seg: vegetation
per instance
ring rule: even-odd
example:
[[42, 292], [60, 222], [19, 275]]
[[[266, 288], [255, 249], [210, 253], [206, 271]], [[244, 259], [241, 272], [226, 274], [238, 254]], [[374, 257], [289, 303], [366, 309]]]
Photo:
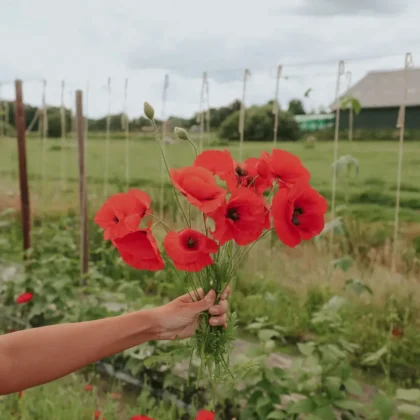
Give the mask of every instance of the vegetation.
[[[418, 161], [415, 144], [407, 144], [403, 170], [400, 217], [402, 221], [396, 273], [390, 272], [398, 144], [389, 142], [350, 143], [342, 141], [339, 155], [347, 155], [338, 176], [338, 213], [342, 222], [336, 226], [333, 254], [328, 253], [329, 228], [316, 239], [296, 249], [285, 248], [272, 236], [251, 252], [236, 277], [231, 298], [232, 316], [240, 341], [232, 356], [234, 380], [218, 391], [217, 419], [332, 419], [338, 411], [347, 419], [369, 419], [412, 418], [418, 412], [420, 377], [420, 328], [418, 319], [420, 297], [418, 285], [420, 249], [418, 221], [420, 206]], [[0, 333], [55, 323], [94, 319], [165, 302], [181, 293], [170, 269], [155, 274], [133, 270], [122, 263], [117, 254], [102, 238], [97, 228], [89, 222], [90, 263], [87, 288], [80, 285], [79, 260], [77, 151], [74, 139], [70, 139], [63, 149], [60, 141], [48, 140], [45, 162], [41, 142], [29, 137], [27, 146], [33, 216], [33, 248], [22, 265], [20, 218], [18, 214], [16, 152], [14, 142], [6, 140], [2, 143], [0, 197]], [[197, 409], [206, 407], [209, 400], [206, 390], [196, 386], [196, 372], [192, 369], [190, 381], [185, 381], [186, 348], [151, 342], [103, 361], [133, 377], [140, 388], [123, 387], [119, 381], [112, 388], [108, 378], [92, 379], [93, 367], [79, 375], [23, 393], [23, 399], [14, 394], [0, 400], [1, 418], [43, 418], [53, 411], [58, 419], [92, 418], [95, 410], [100, 410], [108, 420], [129, 418], [134, 414], [143, 414], [159, 420], [194, 419]], [[157, 147], [144, 136], [133, 134], [130, 138], [130, 185], [146, 189], [152, 195], [157, 210], [159, 206], [160, 161]], [[319, 142], [312, 148], [306, 148], [304, 142], [286, 142], [282, 147], [300, 156], [311, 172], [313, 186], [330, 199], [332, 144]], [[90, 219], [103, 200], [104, 142], [89, 136], [87, 150], [87, 164]], [[110, 141], [110, 193], [126, 189], [124, 137]], [[191, 158], [189, 145], [181, 143], [166, 146], [171, 166], [178, 167], [189, 163]], [[170, 227], [177, 227], [179, 216], [170, 193], [164, 196], [164, 210], [170, 218]], [[247, 142], [244, 148], [245, 157], [270, 149], [272, 142]], [[35, 298], [26, 305], [15, 305], [14, 298], [24, 290], [33, 291]], [[206, 135], [207, 147], [220, 144], [220, 139]], [[84, 385], [93, 381], [95, 393], [86, 393]], [[122, 394], [121, 399], [113, 400], [112, 391]], [[235, 156], [239, 152], [236, 144], [229, 147]], [[62, 173], [62, 156], [67, 165]]]

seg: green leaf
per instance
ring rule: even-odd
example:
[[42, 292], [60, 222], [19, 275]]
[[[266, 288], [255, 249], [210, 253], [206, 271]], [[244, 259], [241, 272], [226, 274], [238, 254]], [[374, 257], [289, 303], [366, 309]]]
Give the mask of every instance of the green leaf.
[[267, 341], [280, 336], [279, 332], [276, 331], [272, 329], [263, 329], [259, 331], [258, 336], [261, 341]]
[[411, 402], [419, 402], [420, 404], [420, 389], [398, 389], [396, 392], [396, 397], [397, 399], [406, 401]]
[[277, 410], [279, 411], [274, 411], [269, 414], [267, 418], [267, 420], [279, 420], [286, 419], [286, 413], [283, 412], [283, 411]]
[[402, 404], [397, 407], [397, 411], [402, 414], [404, 414], [412, 416], [416, 416], [420, 415], [420, 407], [415, 405], [409, 404]]
[[318, 407], [314, 412], [314, 413], [319, 419], [326, 420], [336, 420], [336, 416], [333, 410], [330, 406], [326, 406], [322, 407]]
[[373, 290], [368, 286], [366, 284], [359, 280], [354, 279], [350, 279], [345, 282], [345, 287], [351, 289], [355, 294], [360, 295], [364, 292], [371, 294], [369, 295], [373, 295]]
[[304, 95], [305, 97], [309, 97], [310, 94], [312, 90], [312, 88], [308, 88], [310, 89], [307, 89]]
[[348, 379], [343, 382], [343, 383], [345, 387], [348, 392], [354, 395], [359, 396], [363, 395], [364, 391], [363, 392], [363, 387], [355, 380], [351, 378]]
[[361, 411], [363, 407], [363, 406], [360, 402], [353, 400], [341, 400], [339, 401], [335, 401], [334, 404], [335, 407], [345, 410], [350, 410], [356, 412], [356, 413]]
[[393, 401], [386, 396], [382, 395], [377, 395], [373, 400], [373, 407], [378, 411], [381, 420], [390, 420], [393, 414], [394, 409], [394, 405]]
[[332, 263], [334, 268], [340, 268], [342, 271], [347, 272], [354, 262], [352, 258], [350, 256], [346, 256], [339, 259], [334, 260]]
[[297, 345], [300, 352], [305, 356], [311, 356], [313, 353], [315, 349], [315, 343], [309, 342], [311, 343], [298, 343]]
[[313, 411], [314, 407], [312, 400], [308, 399], [302, 399], [304, 400], [300, 400], [293, 403], [288, 408], [288, 413], [290, 414], [309, 413]]
[[325, 384], [331, 397], [336, 398], [340, 398], [341, 394], [340, 388], [342, 383], [341, 379], [337, 377], [326, 377], [325, 380]]
[[381, 348], [376, 352], [372, 353], [370, 353], [362, 360], [362, 364], [367, 365], [376, 365], [382, 357], [386, 354], [387, 354], [388, 350], [387, 346], [385, 346]]
[[264, 324], [259, 322], [255, 322], [250, 324], [246, 327], [246, 329], [251, 330], [260, 329], [263, 325]]

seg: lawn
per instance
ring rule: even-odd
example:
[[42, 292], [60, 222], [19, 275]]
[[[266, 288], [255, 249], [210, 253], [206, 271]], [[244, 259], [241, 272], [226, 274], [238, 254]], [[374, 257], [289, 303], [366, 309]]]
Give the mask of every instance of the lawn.
[[[368, 221], [391, 221], [394, 217], [398, 153], [398, 143], [394, 141], [385, 142], [367, 141], [350, 143], [344, 139], [339, 145], [339, 156], [350, 154], [360, 162], [360, 172], [358, 177], [353, 177], [348, 184], [346, 176], [340, 175], [337, 193], [338, 204], [344, 204], [346, 197], [353, 206], [354, 214]], [[48, 139], [44, 158], [41, 142], [35, 138], [29, 138], [27, 142], [28, 168], [33, 207], [38, 212], [45, 210], [60, 210], [71, 207], [77, 209], [78, 173], [77, 146], [73, 138], [62, 152], [59, 140]], [[130, 142], [129, 165], [130, 185], [147, 188], [153, 195], [153, 187], [160, 187], [160, 151], [154, 141], [132, 136]], [[312, 174], [312, 185], [330, 200], [331, 194], [333, 151], [333, 142], [319, 142], [314, 149], [306, 149], [302, 142], [283, 142], [278, 146], [299, 156]], [[420, 215], [420, 150], [418, 144], [407, 142], [405, 146], [402, 176], [401, 211], [401, 220], [416, 222]], [[87, 172], [90, 207], [95, 209], [103, 197], [106, 154], [105, 141], [96, 138], [87, 141]], [[7, 139], [1, 145], [0, 165], [1, 171], [1, 190], [7, 193], [16, 192], [18, 187], [17, 174], [17, 151], [15, 139]], [[126, 187], [125, 141], [113, 139], [110, 144], [109, 161], [109, 194]], [[192, 147], [186, 143], [166, 145], [168, 161], [173, 168], [191, 164], [193, 157]], [[272, 142], [246, 142], [244, 148], [244, 157], [259, 156], [261, 151], [272, 149]], [[228, 146], [234, 156], [238, 158], [239, 150], [238, 142]], [[62, 183], [64, 178], [65, 190]]]
[[[345, 216], [342, 230], [335, 237], [334, 255], [329, 254], [325, 234], [292, 250], [267, 235], [247, 256], [232, 285], [231, 308], [237, 315], [237, 335], [256, 347], [241, 353], [242, 370], [236, 381], [219, 390], [220, 401], [225, 398], [218, 410], [217, 420], [260, 420], [280, 418], [296, 419], [302, 407], [294, 401], [279, 410], [280, 395], [305, 395], [315, 419], [328, 420], [333, 410], [344, 409], [352, 420], [355, 411], [372, 420], [389, 419], [393, 410], [387, 401], [394, 397], [396, 387], [418, 388], [420, 374], [419, 293], [420, 245], [418, 224], [420, 213], [420, 149], [417, 143], [406, 143], [402, 179], [400, 218], [406, 234], [398, 250], [397, 272], [390, 272], [392, 225], [394, 219], [398, 152], [398, 142], [341, 142], [338, 156], [351, 155], [359, 161], [359, 176], [339, 174], [336, 204], [350, 208], [350, 217]], [[22, 264], [11, 282], [0, 280], [0, 309], [5, 310], [0, 322], [1, 333], [23, 327], [15, 320], [26, 319], [30, 326], [95, 319], [116, 314], [106, 305], [111, 301], [120, 305], [117, 313], [139, 309], [147, 305], [158, 305], [183, 293], [171, 267], [156, 273], [135, 270], [123, 265], [116, 251], [102, 239], [102, 235], [92, 221], [92, 215], [104, 200], [105, 141], [90, 138], [87, 145], [87, 167], [89, 202], [89, 262], [88, 289], [80, 286], [77, 147], [74, 140], [61, 149], [59, 140], [48, 140], [44, 156], [39, 139], [28, 138], [27, 147], [32, 210], [42, 218], [33, 225], [33, 249], [25, 265], [30, 268], [25, 273]], [[0, 418], [43, 418], [53, 410], [57, 419], [92, 418], [95, 409], [101, 410], [107, 419], [128, 418], [139, 411], [159, 420], [180, 420], [180, 410], [168, 403], [153, 400], [146, 391], [130, 393], [118, 386], [117, 391], [123, 393], [122, 401], [114, 401], [107, 380], [91, 394], [84, 392], [85, 376], [76, 375], [55, 383], [28, 391], [19, 399], [17, 394], [0, 399]], [[207, 405], [195, 383], [194, 368], [188, 384], [175, 373], [177, 365], [185, 359], [166, 355], [175, 348], [168, 344], [149, 343], [106, 360], [136, 378], [151, 378], [156, 391], [169, 390], [184, 401], [192, 401], [192, 414], [184, 419], [194, 419], [196, 410]], [[0, 143], [0, 266], [21, 262], [21, 233], [18, 213], [2, 210], [7, 207], [19, 208], [16, 142], [11, 138]], [[161, 170], [159, 149], [154, 142], [132, 136], [130, 147], [130, 186], [142, 188], [152, 195], [154, 211], [158, 206]], [[278, 145], [299, 156], [312, 174], [312, 185], [330, 200], [331, 194], [333, 143], [320, 141], [315, 148], [307, 149], [302, 142]], [[110, 143], [108, 195], [126, 189], [125, 142], [114, 138]], [[191, 145], [180, 143], [165, 146], [171, 167], [190, 165], [194, 157]], [[290, 353], [295, 361], [292, 367], [277, 369], [268, 363], [274, 352]], [[246, 142], [243, 157], [257, 156], [272, 147], [271, 143]], [[25, 307], [15, 305], [14, 297], [27, 288], [36, 291], [36, 298]], [[384, 392], [371, 401], [371, 393], [360, 387], [359, 381], [379, 386]], [[171, 228], [179, 228], [179, 218], [168, 213], [165, 218]], [[361, 408], [353, 397], [360, 394], [368, 399]], [[239, 153], [239, 144], [227, 146], [236, 158]], [[153, 231], [160, 244], [164, 233], [158, 227]], [[416, 403], [420, 390], [411, 390], [408, 395]], [[232, 402], [241, 415], [232, 414], [229, 408]], [[169, 189], [164, 203], [171, 209]]]

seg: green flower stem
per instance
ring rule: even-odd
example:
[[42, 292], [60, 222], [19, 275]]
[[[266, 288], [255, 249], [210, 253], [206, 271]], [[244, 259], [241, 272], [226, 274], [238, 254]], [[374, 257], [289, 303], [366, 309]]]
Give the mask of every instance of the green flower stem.
[[150, 216], [155, 220], [157, 221], [155, 225], [154, 226], [157, 224], [160, 224], [165, 228], [166, 232], [169, 232], [170, 230], [168, 226], [159, 218], [151, 213], [144, 213], [149, 216]]
[[[152, 118], [151, 122], [155, 132], [155, 137], [159, 147], [163, 161], [167, 171], [169, 177], [170, 179], [170, 173], [168, 164], [161, 144], [159, 132], [155, 122]], [[172, 183], [172, 186], [176, 200], [180, 208], [187, 226], [191, 228], [191, 225], [180, 202], [177, 192], [175, 188]]]

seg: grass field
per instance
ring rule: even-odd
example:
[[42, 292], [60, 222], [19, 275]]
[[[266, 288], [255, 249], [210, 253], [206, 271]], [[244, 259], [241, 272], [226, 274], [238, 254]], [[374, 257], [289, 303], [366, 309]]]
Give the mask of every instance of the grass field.
[[[358, 177], [352, 177], [349, 183], [345, 175], [339, 177], [337, 195], [339, 204], [344, 204], [346, 197], [352, 205], [353, 214], [369, 221], [390, 221], [394, 219], [398, 152], [398, 142], [387, 142], [367, 141], [350, 143], [344, 139], [339, 146], [339, 156], [350, 154], [360, 162], [360, 172]], [[59, 140], [48, 140], [44, 159], [42, 144], [38, 139], [29, 138], [27, 144], [28, 166], [32, 206], [36, 212], [60, 210], [69, 208], [77, 208], [78, 174], [77, 148], [75, 141], [69, 141], [65, 150], [61, 149]], [[133, 137], [130, 141], [129, 167], [130, 177], [130, 186], [142, 187], [157, 197], [157, 188], [160, 184], [160, 156], [158, 146], [152, 141]], [[319, 142], [314, 149], [305, 149], [303, 143], [284, 142], [278, 146], [299, 156], [312, 174], [312, 185], [330, 200], [331, 195], [333, 148], [332, 142]], [[420, 150], [418, 143], [405, 143], [402, 179], [401, 208], [401, 220], [415, 222], [420, 218]], [[104, 172], [106, 158], [105, 141], [94, 138], [87, 142], [87, 168], [89, 199], [90, 208], [96, 208], [98, 202], [102, 201], [104, 190]], [[15, 139], [6, 139], [1, 144], [0, 164], [1, 178], [0, 187], [3, 197], [8, 196], [9, 203], [16, 194], [18, 186], [17, 169], [17, 151]], [[121, 140], [112, 140], [110, 144], [109, 163], [109, 194], [126, 187], [125, 141]], [[191, 164], [194, 157], [191, 146], [185, 143], [166, 145], [168, 161], [173, 168]], [[262, 150], [268, 151], [273, 147], [271, 142], [258, 143], [245, 142], [244, 157], [259, 156]], [[239, 147], [237, 142], [228, 147], [234, 156], [238, 157]]]

